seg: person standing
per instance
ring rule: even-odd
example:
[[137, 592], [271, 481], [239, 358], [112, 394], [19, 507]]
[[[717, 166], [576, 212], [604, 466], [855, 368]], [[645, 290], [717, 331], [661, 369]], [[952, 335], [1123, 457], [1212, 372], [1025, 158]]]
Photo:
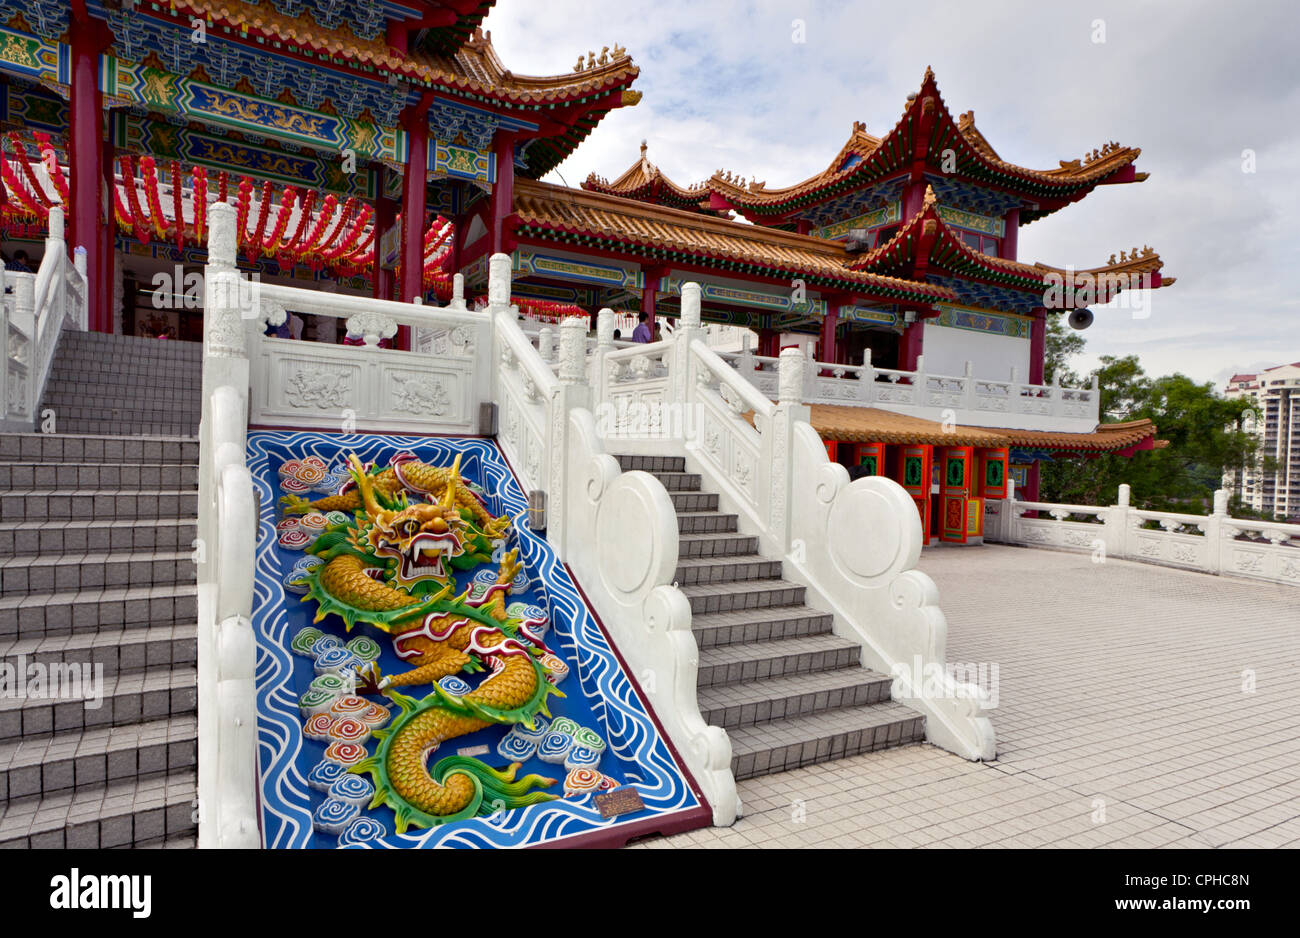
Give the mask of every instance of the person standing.
[[651, 330], [648, 324], [648, 315], [645, 311], [638, 314], [638, 324], [633, 332], [632, 341], [640, 343], [649, 343], [652, 339], [652, 335]]

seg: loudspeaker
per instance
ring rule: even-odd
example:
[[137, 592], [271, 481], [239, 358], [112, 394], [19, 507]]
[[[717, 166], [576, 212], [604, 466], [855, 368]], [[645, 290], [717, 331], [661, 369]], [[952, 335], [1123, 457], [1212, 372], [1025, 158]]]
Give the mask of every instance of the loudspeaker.
[[1085, 308], [1083, 309], [1077, 309], [1070, 313], [1068, 319], [1068, 323], [1074, 330], [1082, 330], [1087, 328], [1094, 322], [1094, 314], [1089, 310]]

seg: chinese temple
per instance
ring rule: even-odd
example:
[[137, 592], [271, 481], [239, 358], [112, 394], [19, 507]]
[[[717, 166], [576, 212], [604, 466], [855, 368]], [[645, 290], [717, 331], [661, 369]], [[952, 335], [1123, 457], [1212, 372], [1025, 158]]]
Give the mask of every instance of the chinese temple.
[[[644, 142], [638, 159], [613, 181], [593, 175], [578, 190], [541, 182], [613, 108], [636, 105], [638, 68], [621, 45], [582, 54], [567, 73], [544, 77], [517, 75], [503, 65], [481, 23], [493, 4], [479, 0], [221, 0], [38, 0], [0, 3], [0, 121], [4, 137], [4, 250], [39, 252], [50, 206], [64, 205], [71, 243], [85, 250], [92, 330], [193, 340], [201, 337], [202, 291], [186, 285], [205, 260], [208, 206], [217, 199], [236, 205], [241, 267], [265, 280], [388, 299], [447, 299], [454, 273], [464, 273], [471, 291], [484, 292], [490, 254], [512, 255], [515, 304], [542, 319], [615, 310], [674, 319], [686, 281], [701, 283], [704, 321], [751, 328], [757, 338], [746, 360], [760, 376], [791, 337], [815, 338], [822, 392], [810, 391], [813, 421], [837, 460], [904, 483], [935, 538], [962, 543], [979, 538], [983, 499], [1003, 498], [1012, 479], [1034, 500], [1041, 460], [1150, 449], [1157, 441], [1150, 423], [1100, 424], [1096, 392], [1044, 384], [1046, 318], [1109, 301], [1123, 290], [1171, 285], [1154, 250], [1135, 248], [1092, 268], [1055, 267], [1018, 259], [1018, 231], [1106, 186], [1142, 182], [1137, 149], [1110, 143], [1049, 170], [1033, 170], [1004, 160], [976, 126], [973, 112], [952, 115], [929, 69], [893, 127], [875, 137], [859, 122], [822, 173], [781, 188], [725, 170], [686, 187], [651, 164]], [[308, 340], [344, 342], [335, 319], [307, 324]]]

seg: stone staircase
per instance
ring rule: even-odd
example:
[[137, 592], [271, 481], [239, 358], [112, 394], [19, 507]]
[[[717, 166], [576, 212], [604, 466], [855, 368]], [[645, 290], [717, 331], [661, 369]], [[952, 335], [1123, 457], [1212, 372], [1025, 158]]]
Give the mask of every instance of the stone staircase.
[[[194, 847], [196, 835], [196, 699], [197, 569], [192, 559], [197, 513], [199, 345], [64, 332], [43, 406], [55, 408], [58, 433], [0, 435], [0, 847]], [[65, 686], [63, 696], [50, 696], [55, 674]], [[39, 691], [32, 681], [42, 675], [49, 684]], [[26, 674], [25, 694], [12, 686]], [[95, 669], [102, 668], [102, 683], [96, 688]]]
[[680, 542], [675, 580], [692, 607], [692, 626], [699, 649], [698, 702], [705, 722], [726, 729], [733, 747], [733, 773], [740, 780], [924, 739], [924, 716], [890, 699], [891, 677], [861, 667], [859, 645], [832, 634], [832, 616], [804, 605], [805, 587], [782, 579], [782, 563], [758, 556], [758, 539], [738, 533], [738, 516], [719, 512], [718, 495], [701, 491], [701, 475], [686, 472], [683, 457], [617, 456], [623, 470], [641, 469], [657, 477], [666, 487], [677, 511]]
[[192, 436], [197, 433], [201, 404], [202, 343], [152, 339], [65, 330], [61, 335], [41, 405], [41, 412], [53, 411], [56, 432], [148, 436]]

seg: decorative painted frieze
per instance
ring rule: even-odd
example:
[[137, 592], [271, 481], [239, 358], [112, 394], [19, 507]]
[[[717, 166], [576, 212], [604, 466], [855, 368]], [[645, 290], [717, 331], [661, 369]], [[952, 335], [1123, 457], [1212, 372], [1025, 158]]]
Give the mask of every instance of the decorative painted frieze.
[[997, 313], [978, 309], [940, 304], [936, 306], [940, 314], [933, 322], [940, 326], [994, 334], [1023, 339], [1029, 339], [1031, 334], [1032, 319]]

